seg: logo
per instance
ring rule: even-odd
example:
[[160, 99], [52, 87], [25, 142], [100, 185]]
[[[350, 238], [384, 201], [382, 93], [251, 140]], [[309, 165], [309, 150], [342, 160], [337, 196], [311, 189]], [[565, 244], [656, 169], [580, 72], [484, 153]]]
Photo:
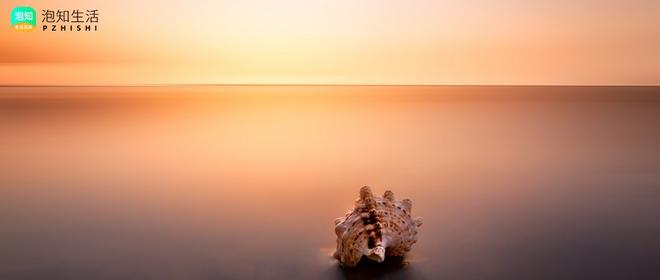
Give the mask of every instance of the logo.
[[13, 9], [11, 13], [11, 24], [14, 30], [21, 32], [26, 32], [33, 31], [36, 26], [36, 12], [34, 8], [27, 6], [18, 6]]
[[[40, 28], [42, 32], [94, 32], [99, 30], [99, 17], [100, 13], [98, 9], [41, 9], [41, 24]], [[11, 14], [11, 26], [15, 31], [24, 32], [32, 31], [37, 28], [37, 15], [36, 11], [33, 7], [25, 6], [17, 6], [12, 9]]]

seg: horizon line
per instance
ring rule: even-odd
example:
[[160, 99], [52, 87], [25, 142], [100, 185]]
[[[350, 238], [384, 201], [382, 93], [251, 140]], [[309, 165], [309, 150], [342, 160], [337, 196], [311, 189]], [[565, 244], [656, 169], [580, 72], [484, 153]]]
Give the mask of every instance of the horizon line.
[[45, 85], [9, 84], [4, 85], [0, 84], [0, 88], [21, 87], [88, 87], [205, 87], [247, 87], [251, 86], [260, 87], [278, 86], [301, 87], [308, 86], [312, 87], [316, 86], [349, 87], [377, 87], [381, 86], [398, 87], [660, 87], [660, 84], [349, 84], [334, 84], [312, 83], [307, 84], [301, 83], [258, 83], [253, 84], [249, 83], [177, 83], [173, 84], [92, 84], [88, 85], [84, 84]]

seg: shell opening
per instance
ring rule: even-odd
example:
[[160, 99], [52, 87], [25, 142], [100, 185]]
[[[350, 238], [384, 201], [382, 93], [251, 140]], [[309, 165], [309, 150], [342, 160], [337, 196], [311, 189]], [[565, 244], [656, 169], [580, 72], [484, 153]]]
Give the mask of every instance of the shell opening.
[[376, 246], [375, 248], [371, 249], [368, 255], [366, 255], [368, 259], [375, 261], [379, 263], [383, 262], [385, 259], [385, 248], [381, 246]]

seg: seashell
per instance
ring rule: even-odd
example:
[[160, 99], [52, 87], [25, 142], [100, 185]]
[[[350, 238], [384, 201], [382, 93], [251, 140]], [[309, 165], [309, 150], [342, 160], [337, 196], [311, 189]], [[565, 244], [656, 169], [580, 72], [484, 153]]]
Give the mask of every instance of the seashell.
[[417, 240], [417, 229], [422, 223], [422, 218], [411, 219], [412, 200], [406, 199], [397, 202], [392, 191], [385, 191], [383, 198], [375, 196], [367, 185], [360, 189], [360, 197], [355, 203], [354, 209], [346, 215], [335, 220], [335, 232], [337, 236], [337, 246], [334, 256], [343, 267], [355, 267], [363, 256], [380, 263], [384, 261], [386, 256], [403, 257]]

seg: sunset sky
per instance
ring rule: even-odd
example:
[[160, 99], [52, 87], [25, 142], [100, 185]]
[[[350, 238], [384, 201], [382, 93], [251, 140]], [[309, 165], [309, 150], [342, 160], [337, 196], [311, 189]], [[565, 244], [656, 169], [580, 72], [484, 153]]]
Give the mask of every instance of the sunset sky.
[[[660, 84], [660, 0], [582, 1], [485, 1], [428, 1], [338, 0], [332, 1], [298, 0], [264, 1], [243, 0], [239, 1], [73, 0], [10, 0], [0, 2], [0, 21], [6, 22], [0, 30], [0, 85], [115, 85], [152, 84], [500, 84]], [[37, 30], [27, 33], [14, 32], [10, 25], [10, 13], [13, 6], [33, 6], [40, 15], [42, 9], [99, 9], [99, 32], [42, 32], [40, 16]]]

